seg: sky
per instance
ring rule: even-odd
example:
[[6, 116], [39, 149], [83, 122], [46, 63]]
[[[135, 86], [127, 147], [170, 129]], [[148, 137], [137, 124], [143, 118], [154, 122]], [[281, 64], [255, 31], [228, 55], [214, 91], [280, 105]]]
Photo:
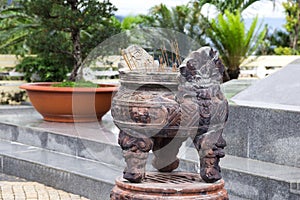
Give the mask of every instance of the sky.
[[[161, 3], [165, 4], [169, 7], [173, 7], [177, 5], [187, 4], [190, 0], [110, 0], [118, 9], [116, 15], [126, 16], [128, 15], [147, 14], [150, 8]], [[252, 6], [245, 10], [243, 14], [245, 18], [254, 18], [257, 14], [259, 18], [283, 18], [285, 17], [281, 3], [287, 0], [276, 0], [275, 9], [273, 6], [273, 2], [269, 0], [262, 0], [262, 1], [254, 3]], [[209, 14], [209, 16], [214, 16], [216, 12], [214, 11], [213, 6], [205, 6], [202, 11], [203, 14]]]

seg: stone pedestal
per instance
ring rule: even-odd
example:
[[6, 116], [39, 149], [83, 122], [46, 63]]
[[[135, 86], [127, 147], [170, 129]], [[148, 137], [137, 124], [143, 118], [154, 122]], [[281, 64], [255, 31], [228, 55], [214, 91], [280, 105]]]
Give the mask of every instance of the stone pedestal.
[[224, 188], [224, 181], [220, 180], [214, 183], [206, 183], [200, 178], [199, 174], [190, 173], [182, 172], [164, 173], [154, 172], [147, 172], [145, 179], [142, 183], [131, 183], [124, 179], [120, 177], [116, 179], [116, 184], [111, 193], [111, 200], [174, 200], [178, 199], [193, 200], [228, 200], [228, 196], [227, 192]]

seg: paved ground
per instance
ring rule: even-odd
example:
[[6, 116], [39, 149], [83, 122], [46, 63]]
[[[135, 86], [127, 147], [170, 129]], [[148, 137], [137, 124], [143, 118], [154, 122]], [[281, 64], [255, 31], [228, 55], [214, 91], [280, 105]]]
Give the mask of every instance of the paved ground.
[[0, 173], [0, 200], [88, 200], [88, 199], [60, 190], [55, 189], [36, 182], [32, 182], [12, 176], [10, 176]]

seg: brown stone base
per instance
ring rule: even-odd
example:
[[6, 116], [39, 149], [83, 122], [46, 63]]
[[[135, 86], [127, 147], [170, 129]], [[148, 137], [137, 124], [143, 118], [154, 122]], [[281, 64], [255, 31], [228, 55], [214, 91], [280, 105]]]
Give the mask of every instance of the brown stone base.
[[116, 180], [116, 184], [111, 193], [111, 200], [174, 200], [178, 199], [193, 200], [228, 200], [228, 196], [227, 192], [224, 188], [224, 180], [217, 181], [216, 183], [206, 183], [202, 180], [198, 174], [183, 172], [162, 173], [158, 172], [147, 172], [145, 179], [142, 183], [131, 183], [124, 179], [119, 176]]

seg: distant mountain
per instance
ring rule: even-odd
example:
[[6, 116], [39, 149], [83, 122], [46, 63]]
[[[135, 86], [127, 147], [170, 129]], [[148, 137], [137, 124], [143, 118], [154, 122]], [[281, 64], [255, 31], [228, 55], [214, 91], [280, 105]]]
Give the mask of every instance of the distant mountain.
[[[285, 30], [284, 25], [286, 22], [285, 18], [259, 18], [258, 26], [259, 25], [262, 23], [262, 27], [266, 24], [268, 25], [270, 33], [276, 30]], [[253, 20], [253, 18], [244, 18], [245, 22], [246, 28], [249, 28]], [[116, 15], [116, 17], [121, 23], [126, 16]]]

